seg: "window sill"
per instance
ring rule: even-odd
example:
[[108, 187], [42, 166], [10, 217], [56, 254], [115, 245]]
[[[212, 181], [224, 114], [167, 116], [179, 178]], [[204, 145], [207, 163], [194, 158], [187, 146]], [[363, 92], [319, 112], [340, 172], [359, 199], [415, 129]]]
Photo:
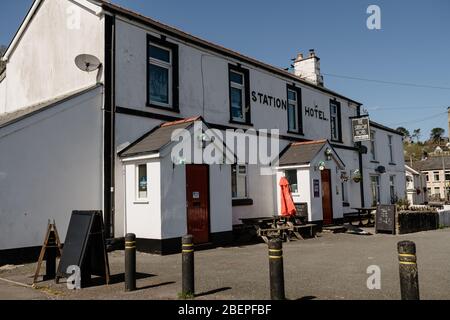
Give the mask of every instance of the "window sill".
[[379, 161], [371, 160], [370, 163], [379, 164], [381, 163]]
[[146, 106], [148, 107], [163, 110], [172, 112], [176, 113], [180, 113], [180, 111], [178, 107], [166, 107], [149, 103], [147, 101]]
[[253, 205], [253, 200], [251, 199], [233, 199], [232, 202], [232, 206], [249, 206]]
[[396, 163], [391, 163], [393, 162], [389, 163], [389, 165], [394, 166], [396, 166]]
[[302, 131], [294, 131], [288, 130], [287, 132], [288, 134], [292, 134], [304, 136], [304, 132]]
[[252, 123], [246, 122], [242, 122], [234, 120], [230, 120], [229, 123], [239, 125], [241, 125], [253, 127], [254, 125]]
[[132, 203], [135, 204], [149, 204], [149, 201], [147, 200], [136, 200]]
[[347, 202], [343, 202], [343, 207], [350, 207], [350, 204]]

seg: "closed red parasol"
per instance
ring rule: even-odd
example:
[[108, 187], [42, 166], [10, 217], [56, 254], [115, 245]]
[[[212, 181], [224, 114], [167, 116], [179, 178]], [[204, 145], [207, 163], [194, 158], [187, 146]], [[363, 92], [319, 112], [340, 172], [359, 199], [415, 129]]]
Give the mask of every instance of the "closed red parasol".
[[296, 216], [297, 212], [292, 196], [291, 189], [290, 185], [288, 181], [285, 177], [282, 177], [279, 184], [281, 188], [281, 216], [288, 217]]

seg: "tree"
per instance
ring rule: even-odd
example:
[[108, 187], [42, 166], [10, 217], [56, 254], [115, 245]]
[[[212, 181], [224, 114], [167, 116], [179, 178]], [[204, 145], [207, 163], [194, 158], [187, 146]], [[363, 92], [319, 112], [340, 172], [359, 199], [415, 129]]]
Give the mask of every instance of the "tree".
[[441, 128], [433, 128], [431, 131], [430, 137], [433, 142], [440, 142], [445, 132], [445, 130]]
[[398, 127], [396, 130], [400, 132], [405, 138], [410, 138], [410, 133], [406, 128], [402, 127]]
[[416, 128], [413, 132], [412, 137], [414, 140], [415, 138], [417, 143], [418, 143], [420, 139], [421, 134], [421, 130], [419, 127], [417, 130]]

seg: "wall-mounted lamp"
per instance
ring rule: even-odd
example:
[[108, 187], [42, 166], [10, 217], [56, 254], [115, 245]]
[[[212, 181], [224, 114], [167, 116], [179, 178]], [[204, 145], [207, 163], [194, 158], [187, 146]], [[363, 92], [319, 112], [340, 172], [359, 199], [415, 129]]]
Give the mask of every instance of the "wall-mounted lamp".
[[326, 158], [328, 161], [332, 159], [332, 150], [329, 148], [328, 147], [325, 151]]

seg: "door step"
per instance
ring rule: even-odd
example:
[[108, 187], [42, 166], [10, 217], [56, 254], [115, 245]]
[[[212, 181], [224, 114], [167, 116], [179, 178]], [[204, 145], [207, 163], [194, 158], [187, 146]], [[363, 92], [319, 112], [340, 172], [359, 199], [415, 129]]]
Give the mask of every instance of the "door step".
[[340, 225], [341, 226], [323, 226], [322, 228], [322, 232], [333, 233], [344, 233], [348, 230], [345, 227]]

